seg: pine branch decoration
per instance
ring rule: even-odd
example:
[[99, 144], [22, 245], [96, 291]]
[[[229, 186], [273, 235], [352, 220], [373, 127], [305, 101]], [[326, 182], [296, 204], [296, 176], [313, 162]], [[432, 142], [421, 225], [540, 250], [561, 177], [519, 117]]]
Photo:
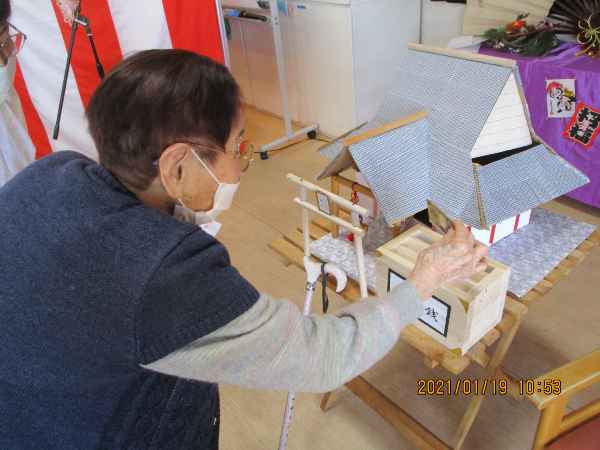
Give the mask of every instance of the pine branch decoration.
[[518, 54], [525, 56], [542, 56], [560, 45], [555, 33], [553, 24], [543, 21], [536, 25], [528, 25], [526, 21], [527, 15], [523, 14], [518, 16], [516, 20], [508, 24], [503, 28], [489, 29], [483, 36], [488, 40], [482, 45], [489, 47]]

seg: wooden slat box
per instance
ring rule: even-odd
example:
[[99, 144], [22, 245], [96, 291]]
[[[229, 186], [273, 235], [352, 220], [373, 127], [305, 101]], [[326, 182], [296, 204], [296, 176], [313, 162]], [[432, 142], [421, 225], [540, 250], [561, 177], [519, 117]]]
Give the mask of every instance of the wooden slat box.
[[[447, 283], [434, 292], [434, 296], [425, 303], [425, 313], [415, 324], [426, 333], [452, 350], [464, 354], [501, 321], [510, 273], [510, 268], [494, 260], [487, 258], [487, 269], [464, 281]], [[383, 295], [405, 280], [413, 269], [419, 252], [441, 239], [441, 235], [422, 225], [416, 225], [407, 231], [378, 249], [377, 268], [377, 294]]]

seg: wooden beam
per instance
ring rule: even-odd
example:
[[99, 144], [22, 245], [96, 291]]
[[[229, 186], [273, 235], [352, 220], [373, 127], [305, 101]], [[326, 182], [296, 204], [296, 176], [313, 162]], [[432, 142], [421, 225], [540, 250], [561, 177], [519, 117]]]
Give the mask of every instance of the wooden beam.
[[520, 325], [522, 316], [513, 316], [506, 314], [505, 315], [506, 322], [503, 318], [499, 325], [503, 325], [502, 335], [488, 366], [488, 370], [493, 374], [504, 359]]
[[437, 361], [448, 371], [455, 375], [462, 373], [471, 363], [471, 359], [465, 355], [456, 355], [442, 344], [432, 338], [414, 325], [409, 325], [402, 330], [401, 335], [402, 339], [428, 358]]
[[581, 243], [577, 248], [577, 249], [586, 253], [587, 253], [597, 245], [598, 244], [592, 241], [588, 238], [588, 239]]
[[439, 366], [439, 361], [435, 360], [432, 359], [427, 356], [425, 356], [424, 359], [424, 364], [431, 369], [434, 369]]
[[531, 290], [521, 299], [523, 303], [527, 306], [543, 297], [543, 295], [538, 292]]
[[512, 68], [516, 67], [516, 63], [513, 59], [495, 57], [486, 55], [469, 52], [461, 50], [434, 47], [413, 43], [408, 44], [409, 49], [424, 52], [468, 60]]
[[330, 233], [332, 229], [333, 225], [330, 221], [326, 219], [319, 216], [320, 217], [314, 217], [311, 222], [314, 226], [320, 228], [326, 233]]
[[541, 280], [533, 289], [534, 290], [542, 295], [544, 295], [548, 293], [554, 286], [554, 284], [549, 281], [545, 280]]
[[570, 257], [571, 257], [580, 261], [580, 262], [585, 258], [586, 254], [583, 252], [579, 250], [576, 249], [571, 252]]
[[558, 283], [558, 281], [559, 281], [565, 277], [564, 273], [556, 268], [555, 269], [551, 271], [548, 275], [545, 276], [545, 280], [546, 280], [554, 284]]
[[515, 317], [519, 318], [526, 314], [528, 310], [528, 308], [520, 302], [517, 301], [507, 296], [505, 303], [504, 310]]
[[508, 391], [511, 396], [512, 397], [517, 400], [521, 400], [526, 396], [521, 393], [521, 389], [519, 383], [518, 378], [513, 376], [505, 371], [504, 369], [500, 367], [496, 369], [496, 379], [506, 379], [508, 387]]
[[404, 411], [387, 397], [375, 388], [362, 377], [358, 377], [347, 383], [346, 387], [388, 422], [396, 429], [410, 442], [418, 449], [427, 450], [451, 450], [451, 448], [433, 434], [415, 419]]
[[318, 192], [328, 197], [330, 201], [355, 212], [361, 215], [367, 215], [368, 211], [361, 206], [352, 203], [351, 201], [344, 198], [335, 193], [322, 188], [319, 186], [309, 182], [302, 178], [290, 173], [288, 173], [286, 177], [290, 181], [313, 192]]
[[[506, 314], [500, 324], [504, 323], [504, 330], [500, 340], [486, 368], [485, 376], [488, 380], [495, 376], [511, 345], [514, 339], [515, 334], [520, 326], [522, 314], [518, 315]], [[461, 450], [468, 433], [472, 426], [480, 410], [484, 397], [483, 395], [476, 395], [470, 402], [466, 412], [461, 420], [458, 428], [454, 436], [454, 449]]]
[[332, 180], [334, 177], [338, 183], [350, 189], [368, 196], [374, 199], [374, 195], [371, 189], [349, 179], [339, 174], [332, 176]]
[[482, 339], [481, 342], [488, 347], [492, 346], [499, 338], [500, 336], [500, 331], [495, 328], [494, 328], [488, 332]]
[[347, 147], [360, 142], [386, 133], [390, 131], [426, 118], [428, 114], [426, 111], [421, 111], [402, 118], [385, 124], [379, 127], [370, 129], [362, 133], [347, 137], [342, 140], [343, 145]]
[[332, 221], [334, 223], [347, 229], [353, 233], [359, 236], [365, 236], [365, 231], [361, 228], [355, 226], [350, 223], [343, 220], [338, 217], [333, 215], [329, 215], [320, 211], [317, 207], [310, 203], [304, 201], [297, 197], [294, 198], [294, 202], [313, 213]]
[[[331, 177], [331, 191], [336, 195], [340, 196], [340, 185], [336, 177]], [[331, 225], [332, 236], [336, 239], [339, 235], [339, 226], [333, 222]], [[339, 216], [339, 206], [336, 202], [332, 206], [332, 214], [335, 216]]]
[[487, 367], [490, 361], [490, 357], [486, 351], [486, 347], [482, 342], [477, 342], [471, 347], [466, 355], [482, 367]]
[[463, 416], [456, 431], [455, 432], [453, 440], [454, 444], [453, 449], [460, 450], [463, 445], [467, 435], [471, 428], [479, 412], [485, 396], [481, 395], [476, 395], [471, 398], [467, 410]]

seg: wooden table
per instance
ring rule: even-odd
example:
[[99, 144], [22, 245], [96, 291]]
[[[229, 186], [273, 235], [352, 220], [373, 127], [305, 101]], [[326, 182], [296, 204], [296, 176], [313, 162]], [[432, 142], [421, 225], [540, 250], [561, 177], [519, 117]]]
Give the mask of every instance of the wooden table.
[[[540, 298], [582, 261], [592, 248], [600, 242], [600, 233], [596, 231], [553, 270], [550, 274], [522, 299], [517, 299], [511, 295], [507, 296], [503, 318], [500, 323], [478, 342], [464, 355], [455, 354], [413, 325], [408, 326], [401, 332], [401, 338], [422, 354], [426, 365], [432, 369], [440, 366], [454, 375], [459, 375], [473, 363], [483, 368], [482, 380], [507, 379], [511, 394], [519, 399], [518, 382], [500, 367], [518, 330], [529, 303]], [[445, 443], [426, 427], [420, 423], [361, 376], [345, 384], [347, 388], [362, 400], [393, 426], [418, 449], [460, 449], [480, 410], [485, 395], [473, 395], [457, 428], [451, 446]], [[284, 258], [286, 264], [293, 264], [303, 269], [303, 236], [299, 229], [270, 243], [270, 247]], [[329, 222], [317, 218], [310, 223], [310, 234], [312, 239], [318, 239], [331, 231]], [[357, 283], [350, 279], [348, 285], [341, 294], [344, 299], [352, 302], [360, 300], [360, 291]], [[326, 412], [331, 393], [327, 393], [322, 399], [321, 408]], [[329, 286], [335, 289], [334, 281], [329, 279]]]

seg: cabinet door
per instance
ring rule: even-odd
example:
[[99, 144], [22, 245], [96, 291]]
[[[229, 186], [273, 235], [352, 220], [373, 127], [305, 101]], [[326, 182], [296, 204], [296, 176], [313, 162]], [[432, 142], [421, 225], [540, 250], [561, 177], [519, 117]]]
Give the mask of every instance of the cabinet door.
[[[257, 108], [282, 117], [283, 113], [273, 33], [271, 25], [262, 21], [241, 21], [243, 38], [245, 43], [248, 71], [252, 93], [252, 104]], [[287, 86], [290, 112], [292, 119], [298, 120], [297, 106], [296, 59], [292, 36], [289, 30], [289, 21], [284, 17], [280, 20], [284, 45], [284, 55], [287, 72]]]
[[309, 1], [294, 0], [290, 3], [292, 7], [296, 47], [298, 54], [298, 72], [301, 83], [299, 88], [302, 93], [300, 110], [305, 122], [316, 121], [323, 132], [331, 136], [336, 136], [355, 126], [354, 107], [354, 83], [352, 45], [352, 23], [349, 6]]
[[247, 59], [247, 54], [243, 37], [241, 22], [238, 18], [227, 18], [230, 24], [231, 32], [228, 44], [229, 44], [230, 56], [231, 72], [241, 88], [244, 102], [250, 105], [254, 104], [253, 92], [251, 86], [249, 70]]

